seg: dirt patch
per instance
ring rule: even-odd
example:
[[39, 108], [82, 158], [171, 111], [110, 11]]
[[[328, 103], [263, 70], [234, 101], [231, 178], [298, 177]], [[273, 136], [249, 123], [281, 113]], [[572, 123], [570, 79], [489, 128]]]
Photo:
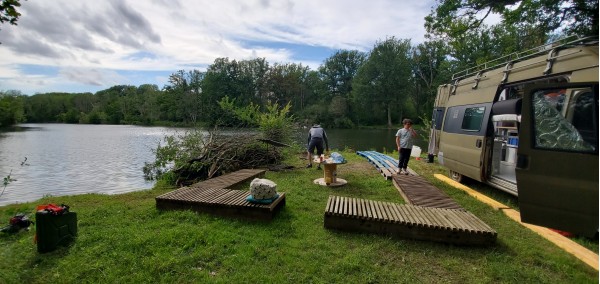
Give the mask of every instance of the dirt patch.
[[342, 166], [346, 172], [362, 172], [375, 170], [374, 166], [367, 161], [363, 161], [358, 162], [354, 161], [343, 165]]

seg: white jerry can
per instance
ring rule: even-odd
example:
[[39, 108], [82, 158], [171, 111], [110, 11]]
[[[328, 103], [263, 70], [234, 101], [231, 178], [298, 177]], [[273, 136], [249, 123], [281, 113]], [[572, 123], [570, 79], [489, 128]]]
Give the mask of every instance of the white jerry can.
[[410, 156], [411, 155], [413, 157], [420, 157], [422, 149], [418, 146], [413, 146], [411, 152]]

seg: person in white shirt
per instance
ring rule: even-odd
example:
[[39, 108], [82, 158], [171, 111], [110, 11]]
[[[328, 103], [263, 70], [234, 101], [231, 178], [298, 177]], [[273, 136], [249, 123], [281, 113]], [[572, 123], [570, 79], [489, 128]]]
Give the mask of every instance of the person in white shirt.
[[412, 121], [409, 119], [403, 119], [403, 128], [400, 128], [396, 134], [396, 142], [397, 148], [399, 152], [399, 161], [398, 166], [399, 170], [398, 174], [403, 174], [408, 175], [407, 167], [413, 145], [413, 138], [417, 136], [416, 132], [412, 128]]

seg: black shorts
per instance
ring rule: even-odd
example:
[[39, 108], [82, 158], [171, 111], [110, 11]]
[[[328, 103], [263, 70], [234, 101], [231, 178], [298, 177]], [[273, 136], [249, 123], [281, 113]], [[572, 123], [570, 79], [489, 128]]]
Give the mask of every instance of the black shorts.
[[319, 155], [323, 154], [324, 150], [323, 143], [323, 139], [321, 138], [311, 138], [311, 139], [308, 145], [308, 152], [313, 153], [315, 148], [317, 149], [317, 155]]

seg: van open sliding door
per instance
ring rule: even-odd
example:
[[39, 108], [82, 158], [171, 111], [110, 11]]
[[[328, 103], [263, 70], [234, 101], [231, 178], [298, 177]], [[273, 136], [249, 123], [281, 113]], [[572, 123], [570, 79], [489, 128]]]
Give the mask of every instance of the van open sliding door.
[[492, 103], [479, 103], [477, 104], [452, 106], [447, 109], [444, 121], [443, 130], [441, 134], [439, 155], [443, 165], [450, 169], [455, 180], [459, 180], [462, 175], [466, 176], [482, 182], [482, 172], [483, 154], [486, 143], [486, 134]]
[[598, 150], [598, 82], [588, 83], [557, 84], [531, 87], [525, 93], [523, 98], [522, 113], [516, 173], [521, 221], [591, 237], [598, 233], [599, 193], [598, 173], [599, 169]]

